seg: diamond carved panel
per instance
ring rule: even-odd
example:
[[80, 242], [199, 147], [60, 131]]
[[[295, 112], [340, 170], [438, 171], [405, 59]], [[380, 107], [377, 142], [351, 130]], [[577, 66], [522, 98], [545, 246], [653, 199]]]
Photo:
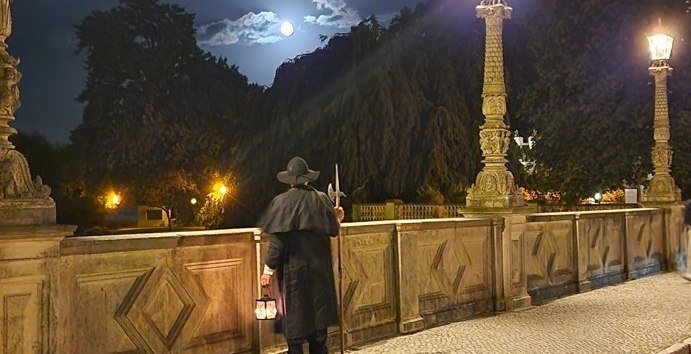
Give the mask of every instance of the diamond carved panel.
[[[352, 276], [351, 274], [358, 274], [353, 268], [354, 267], [351, 260], [354, 258], [350, 252], [343, 255], [349, 258], [347, 260], [342, 258], [342, 268], [343, 290], [343, 306], [346, 311], [350, 308], [353, 302], [353, 298], [359, 285], [360, 281], [358, 278]], [[338, 275], [336, 267], [335, 275]], [[335, 279], [338, 281], [338, 278]]]
[[552, 221], [550, 222], [537, 222], [528, 224], [525, 233], [527, 244], [526, 273], [529, 290], [542, 287], [566, 283], [576, 279], [576, 267], [573, 255], [573, 233], [571, 221]]
[[354, 250], [351, 256], [355, 261], [355, 268], [359, 279], [362, 279], [362, 285], [358, 290], [357, 302], [358, 306], [354, 311], [365, 310], [370, 310], [373, 306], [382, 305], [387, 306], [387, 298], [386, 279], [384, 275], [384, 270], [390, 262], [387, 250], [387, 245], [379, 245], [359, 250]]
[[454, 247], [449, 246], [448, 240], [440, 244], [431, 265], [432, 275], [446, 296], [453, 299], [458, 293], [466, 268], [471, 262], [469, 257], [464, 247], [460, 249], [460, 257]]
[[189, 270], [188, 275], [182, 277], [183, 284], [193, 283], [200, 284], [206, 299], [204, 306], [206, 310], [200, 313], [202, 320], [194, 327], [190, 326], [183, 335], [186, 349], [204, 345], [231, 341], [240, 347], [246, 346], [251, 339], [251, 328], [247, 324], [254, 324], [253, 314], [245, 311], [247, 284], [251, 282], [252, 273], [247, 271], [248, 264], [244, 259], [228, 259], [197, 262], [185, 264], [185, 268]]
[[642, 216], [636, 218], [635, 231], [634, 235], [635, 239], [635, 249], [636, 253], [633, 259], [637, 262], [644, 262], [650, 260], [653, 248], [653, 243], [651, 226], [652, 222], [652, 217], [646, 217]]
[[172, 286], [170, 276], [164, 276], [158, 286], [153, 295], [146, 304], [142, 313], [151, 326], [156, 329], [160, 338], [165, 342], [167, 347], [171, 348], [181, 329], [180, 323], [184, 323], [189, 316], [194, 305], [193, 301], [190, 296], [179, 287]]
[[531, 253], [532, 257], [535, 259], [536, 271], [534, 275], [547, 280], [551, 284], [551, 277], [554, 270], [555, 261], [558, 248], [557, 247], [554, 235], [548, 228], [543, 228], [537, 235], [534, 242]]
[[621, 265], [623, 262], [622, 258], [623, 226], [623, 220], [618, 218], [609, 218], [607, 219], [593, 219], [584, 221], [585, 228], [585, 232], [587, 236], [589, 250], [588, 251], [588, 271], [595, 273], [606, 273], [610, 271], [610, 267]]
[[178, 343], [178, 339], [184, 327], [189, 326], [193, 327], [202, 319], [198, 313], [205, 310], [206, 299], [203, 292], [198, 289], [186, 289], [168, 267], [163, 266], [155, 268], [140, 278], [135, 282], [127, 296], [116, 312], [115, 319], [135, 344], [140, 351], [159, 353], [174, 351]]

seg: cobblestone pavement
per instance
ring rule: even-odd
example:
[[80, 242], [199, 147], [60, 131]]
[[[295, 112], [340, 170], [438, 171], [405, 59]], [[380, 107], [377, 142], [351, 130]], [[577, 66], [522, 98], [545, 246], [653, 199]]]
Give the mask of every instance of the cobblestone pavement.
[[495, 316], [463, 321], [434, 328], [413, 334], [394, 338], [363, 347], [349, 350], [350, 354], [399, 353], [531, 353], [656, 353], [686, 338], [691, 337], [691, 282], [674, 273], [666, 273], [559, 299], [543, 305], [516, 312], [505, 312]]

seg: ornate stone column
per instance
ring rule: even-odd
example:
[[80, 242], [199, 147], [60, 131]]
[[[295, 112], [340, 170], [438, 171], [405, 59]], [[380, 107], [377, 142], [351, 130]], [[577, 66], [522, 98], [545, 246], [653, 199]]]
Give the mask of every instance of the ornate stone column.
[[649, 204], [664, 203], [673, 203], [681, 201], [681, 192], [670, 173], [671, 169], [673, 151], [668, 142], [670, 137], [670, 129], [667, 94], [667, 78], [672, 69], [665, 61], [656, 61], [649, 69], [650, 74], [654, 77], [655, 83], [654, 133], [654, 145], [651, 152], [651, 157], [654, 168], [654, 176], [648, 188], [644, 191], [642, 201]]
[[502, 32], [503, 20], [511, 17], [512, 8], [503, 0], [484, 0], [476, 7], [477, 17], [485, 19], [486, 27], [486, 39], [482, 112], [485, 117], [485, 122], [480, 128], [480, 143], [483, 154], [483, 168], [476, 178], [476, 182], [468, 191], [466, 206], [472, 210], [508, 210], [525, 204], [518, 192], [513, 175], [505, 166], [507, 153], [509, 147], [511, 134], [508, 125], [503, 121], [506, 113], [506, 90], [504, 80]]
[[28, 164], [23, 155], [14, 149], [13, 144], [9, 141], [9, 137], [17, 131], [8, 125], [14, 118], [14, 113], [20, 105], [18, 85], [21, 75], [17, 69], [19, 60], [11, 56], [7, 51], [8, 47], [4, 40], [11, 35], [11, 17], [10, 6], [11, 0], [0, 0], [0, 226], [19, 226], [51, 224], [55, 224], [55, 205], [50, 196], [50, 188], [43, 185], [40, 176], [32, 180]]

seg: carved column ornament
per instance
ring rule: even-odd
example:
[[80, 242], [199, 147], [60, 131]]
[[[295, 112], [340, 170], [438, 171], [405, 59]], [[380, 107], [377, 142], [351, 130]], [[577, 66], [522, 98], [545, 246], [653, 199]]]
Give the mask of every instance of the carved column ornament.
[[507, 112], [506, 103], [506, 91], [504, 79], [502, 33], [503, 20], [511, 17], [512, 8], [504, 0], [483, 0], [476, 8], [478, 18], [484, 18], [486, 25], [486, 39], [482, 111], [486, 121], [480, 128], [480, 143], [483, 154], [483, 168], [476, 178], [476, 182], [467, 192], [467, 207], [473, 209], [508, 209], [525, 205], [522, 197], [518, 192], [513, 175], [505, 166], [511, 135], [509, 127], [504, 121], [504, 116]]
[[669, 144], [670, 134], [670, 129], [667, 94], [667, 77], [673, 69], [665, 63], [662, 65], [654, 65], [648, 69], [655, 80], [654, 121], [654, 145], [651, 150], [651, 158], [654, 170], [654, 174], [649, 186], [644, 192], [642, 199], [643, 203], [673, 203], [681, 201], [681, 192], [670, 173], [672, 162], [673, 151]]
[[19, 152], [15, 150], [13, 144], [9, 141], [9, 137], [18, 132], [8, 124], [15, 119], [14, 114], [20, 105], [18, 83], [22, 76], [17, 69], [19, 61], [8, 53], [8, 47], [4, 40], [11, 35], [11, 15], [10, 8], [11, 0], [0, 0], [0, 226], [12, 226], [46, 224], [55, 223], [55, 206], [53, 200], [49, 197], [51, 191], [49, 187], [44, 185], [40, 177], [32, 180], [29, 166], [24, 156]]

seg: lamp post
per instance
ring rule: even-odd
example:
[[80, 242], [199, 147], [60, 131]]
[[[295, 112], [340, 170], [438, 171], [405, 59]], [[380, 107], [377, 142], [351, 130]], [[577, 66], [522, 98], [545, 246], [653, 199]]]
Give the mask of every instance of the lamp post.
[[671, 168], [673, 151], [668, 142], [670, 138], [670, 129], [667, 94], [667, 78], [672, 69], [668, 64], [672, 49], [673, 38], [660, 30], [656, 34], [648, 36], [648, 40], [652, 64], [648, 72], [654, 77], [655, 83], [654, 126], [654, 145], [651, 151], [651, 158], [654, 169], [654, 174], [650, 184], [643, 194], [642, 201], [646, 203], [673, 203], [681, 200], [681, 193], [670, 173]]
[[523, 206], [524, 202], [517, 189], [513, 175], [505, 166], [507, 153], [509, 146], [511, 133], [508, 125], [503, 121], [506, 113], [506, 90], [504, 80], [502, 30], [503, 20], [511, 17], [512, 9], [505, 0], [483, 0], [476, 8], [477, 18], [484, 18], [486, 26], [486, 37], [482, 111], [486, 121], [480, 128], [480, 143], [483, 156], [483, 168], [476, 178], [476, 182], [468, 191], [466, 206], [470, 209], [480, 211], [509, 210], [517, 206]]

